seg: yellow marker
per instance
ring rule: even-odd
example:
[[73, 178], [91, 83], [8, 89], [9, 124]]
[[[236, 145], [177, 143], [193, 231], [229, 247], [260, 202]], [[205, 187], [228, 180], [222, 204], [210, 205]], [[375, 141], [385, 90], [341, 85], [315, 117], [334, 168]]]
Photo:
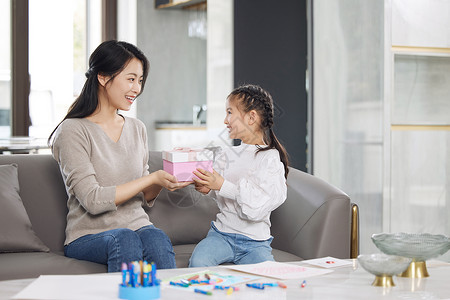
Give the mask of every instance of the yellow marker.
[[227, 295], [231, 295], [233, 292], [233, 288], [231, 287], [229, 288], [228, 289], [226, 293]]

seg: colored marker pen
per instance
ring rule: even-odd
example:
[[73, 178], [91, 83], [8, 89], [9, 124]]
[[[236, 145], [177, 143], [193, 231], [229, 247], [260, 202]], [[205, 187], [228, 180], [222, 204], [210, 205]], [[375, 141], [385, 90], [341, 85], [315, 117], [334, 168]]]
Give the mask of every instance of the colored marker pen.
[[304, 280], [301, 285], [301, 286], [303, 289], [306, 285], [306, 280]]
[[255, 288], [258, 289], [264, 289], [265, 287], [260, 283], [255, 283], [251, 284], [247, 283], [246, 285], [249, 287]]
[[146, 287], [149, 285], [150, 275], [150, 266], [146, 263], [148, 262], [144, 262], [143, 271], [143, 280], [142, 284], [145, 288]]
[[279, 285], [276, 283], [264, 283], [261, 285], [266, 286], [268, 286], [275, 287]]
[[200, 293], [206, 295], [212, 295], [212, 292], [210, 291], [206, 291], [199, 289], [198, 289], [193, 290], [197, 293]]
[[282, 288], [287, 288], [287, 287], [284, 283], [280, 282], [277, 282], [278, 286]]
[[156, 276], [156, 265], [153, 261], [151, 264], [151, 282], [152, 282], [151, 284], [152, 286], [157, 285]]
[[127, 274], [128, 268], [126, 263], [124, 261], [122, 264], [122, 269], [121, 267], [122, 273], [122, 286], [126, 287], [127, 285]]
[[199, 275], [195, 275], [191, 277], [186, 280], [191, 281], [199, 278]]
[[227, 295], [231, 295], [233, 292], [233, 288], [229, 287], [231, 288], [228, 288], [226, 293]]
[[143, 284], [143, 280], [144, 282], [143, 277], [144, 270], [143, 265], [143, 261], [141, 261], [143, 260], [139, 261], [139, 265], [140, 275], [139, 281], [141, 284], [142, 286]]

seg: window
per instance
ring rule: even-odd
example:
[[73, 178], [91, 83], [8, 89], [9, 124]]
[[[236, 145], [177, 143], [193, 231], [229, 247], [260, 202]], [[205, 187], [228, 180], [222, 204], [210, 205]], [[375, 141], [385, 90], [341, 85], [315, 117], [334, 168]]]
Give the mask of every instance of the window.
[[[101, 25], [101, 0], [75, 0], [69, 1], [51, 0], [29, 1], [29, 70], [31, 82], [29, 101], [31, 124], [29, 132], [30, 136], [42, 138], [48, 137], [51, 132], [66, 114], [69, 107], [80, 92], [85, 80], [84, 74], [87, 68], [87, 61], [91, 48], [95, 48], [101, 41], [100, 29]], [[53, 17], [44, 17], [49, 15]]]

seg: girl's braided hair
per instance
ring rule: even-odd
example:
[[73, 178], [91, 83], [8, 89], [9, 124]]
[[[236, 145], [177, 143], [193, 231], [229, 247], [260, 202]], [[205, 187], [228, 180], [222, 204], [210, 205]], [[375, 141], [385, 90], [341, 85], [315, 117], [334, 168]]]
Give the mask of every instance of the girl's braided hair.
[[274, 123], [274, 109], [272, 96], [264, 89], [257, 85], [246, 84], [248, 85], [243, 85], [233, 90], [228, 97], [231, 100], [238, 100], [237, 104], [240, 110], [246, 113], [252, 110], [255, 110], [261, 118], [260, 128], [263, 133], [264, 142], [269, 146], [265, 147], [259, 147], [257, 152], [264, 151], [271, 149], [277, 149], [279, 153], [282, 164], [283, 163], [285, 171], [285, 175], [286, 179], [289, 171], [287, 166], [289, 165], [287, 152], [275, 135], [272, 128]]

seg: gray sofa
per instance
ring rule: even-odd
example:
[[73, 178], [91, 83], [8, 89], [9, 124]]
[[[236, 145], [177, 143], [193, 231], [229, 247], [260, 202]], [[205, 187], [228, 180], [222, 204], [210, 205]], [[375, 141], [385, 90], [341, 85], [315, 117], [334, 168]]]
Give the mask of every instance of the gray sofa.
[[[33, 231], [50, 250], [49, 252], [40, 251], [26, 252], [12, 251], [0, 253], [0, 280], [37, 277], [46, 274], [79, 274], [107, 272], [106, 266], [99, 264], [67, 258], [63, 254], [63, 245], [67, 211], [66, 202], [67, 197], [65, 187], [57, 164], [49, 154], [37, 154], [35, 155], [0, 155], [0, 165], [18, 164], [19, 193], [31, 223]], [[355, 239], [355, 232], [352, 228], [352, 205], [348, 196], [338, 189], [315, 177], [295, 169], [291, 167], [288, 179], [288, 197], [285, 203], [271, 214], [274, 255], [276, 261], [291, 261], [328, 256], [343, 258], [355, 257], [351, 244]], [[201, 195], [191, 186], [174, 192], [162, 191], [153, 207], [148, 210], [152, 222], [167, 233], [174, 245], [177, 267], [187, 267], [189, 258], [195, 246], [206, 234], [218, 210], [213, 200], [209, 196]], [[150, 171], [162, 168], [161, 152], [150, 151]], [[11, 228], [1, 227], [0, 236], [5, 236]]]

